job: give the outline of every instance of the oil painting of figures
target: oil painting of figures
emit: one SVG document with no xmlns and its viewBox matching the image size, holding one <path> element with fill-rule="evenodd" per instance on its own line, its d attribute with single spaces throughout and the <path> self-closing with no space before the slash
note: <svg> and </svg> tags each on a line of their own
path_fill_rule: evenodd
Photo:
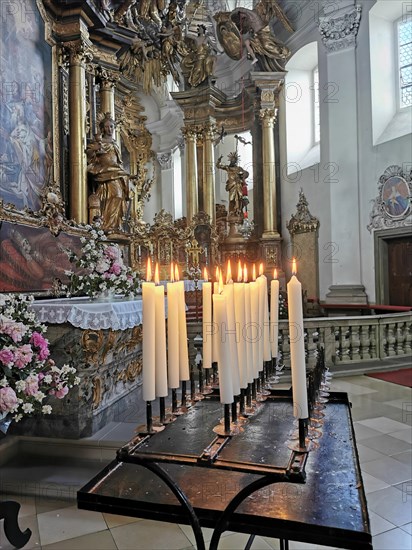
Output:
<svg viewBox="0 0 412 550">
<path fill-rule="evenodd" d="M 51 49 L 44 39 L 44 24 L 34 0 L 13 0 L 13 2 L 1 3 L 0 36 L 0 123 L 0 197 L 4 202 L 13 204 L 19 209 L 26 207 L 32 210 L 38 210 L 40 206 L 40 192 L 51 176 L 52 156 L 51 115 Z"/>
</svg>

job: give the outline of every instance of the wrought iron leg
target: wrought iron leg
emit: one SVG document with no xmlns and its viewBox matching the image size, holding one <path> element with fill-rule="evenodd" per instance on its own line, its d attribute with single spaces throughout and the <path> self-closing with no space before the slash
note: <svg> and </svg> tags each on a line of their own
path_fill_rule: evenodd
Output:
<svg viewBox="0 0 412 550">
<path fill-rule="evenodd" d="M 289 541 L 286 539 L 280 539 L 280 550 L 289 550 Z"/>
<path fill-rule="evenodd" d="M 4 519 L 4 530 L 6 537 L 11 544 L 17 548 L 20 548 L 26 545 L 31 536 L 31 529 L 26 529 L 23 533 L 20 529 L 18 523 L 18 513 L 20 508 L 20 504 L 14 501 L 5 501 L 0 503 L 0 519 Z"/>
<path fill-rule="evenodd" d="M 271 484 L 282 482 L 289 481 L 286 476 L 274 479 L 271 475 L 259 478 L 245 487 L 232 499 L 223 512 L 218 521 L 215 527 L 212 538 L 210 543 L 209 550 L 218 550 L 218 547 L 221 535 L 228 527 L 230 517 L 236 510 L 241 503 L 249 496 L 256 491 Z M 286 548 L 281 550 L 287 550 Z"/>
<path fill-rule="evenodd" d="M 256 536 L 252 534 L 249 538 L 246 545 L 244 550 L 250 550 L 251 547 L 254 541 L 255 537 Z"/>
<path fill-rule="evenodd" d="M 190 522 L 196 541 L 197 550 L 205 550 L 205 545 L 202 530 L 197 516 L 189 500 L 178 484 L 172 479 L 170 475 L 157 464 L 153 462 L 140 461 L 138 462 L 141 466 L 145 467 L 155 474 L 166 483 L 166 484 L 172 491 L 177 498 L 189 517 Z"/>
</svg>

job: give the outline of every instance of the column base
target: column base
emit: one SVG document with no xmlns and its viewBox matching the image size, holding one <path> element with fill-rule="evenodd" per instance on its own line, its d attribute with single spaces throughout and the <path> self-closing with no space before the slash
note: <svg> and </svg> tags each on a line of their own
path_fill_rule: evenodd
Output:
<svg viewBox="0 0 412 550">
<path fill-rule="evenodd" d="M 364 285 L 356 284 L 348 284 L 346 285 L 332 285 L 329 287 L 330 291 L 326 294 L 326 298 L 325 302 L 328 304 L 368 304 L 368 297 L 365 291 Z"/>
<path fill-rule="evenodd" d="M 261 240 L 265 240 L 266 241 L 268 240 L 281 239 L 281 237 L 279 233 L 274 231 L 266 231 L 262 233 Z"/>
</svg>

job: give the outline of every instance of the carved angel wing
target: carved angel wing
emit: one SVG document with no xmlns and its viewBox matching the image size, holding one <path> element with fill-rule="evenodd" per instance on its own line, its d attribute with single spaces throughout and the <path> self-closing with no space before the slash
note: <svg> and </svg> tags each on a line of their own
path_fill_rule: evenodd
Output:
<svg viewBox="0 0 412 550">
<path fill-rule="evenodd" d="M 294 29 L 291 23 L 276 0 L 260 0 L 256 5 L 254 9 L 261 19 L 267 26 L 271 19 L 275 18 L 279 20 L 287 31 L 293 33 Z"/>
</svg>

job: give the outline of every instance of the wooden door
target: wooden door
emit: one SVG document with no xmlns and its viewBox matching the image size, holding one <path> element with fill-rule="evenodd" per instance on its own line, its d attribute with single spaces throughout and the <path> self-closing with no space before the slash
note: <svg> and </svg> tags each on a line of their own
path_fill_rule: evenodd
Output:
<svg viewBox="0 0 412 550">
<path fill-rule="evenodd" d="M 401 237 L 388 240 L 388 278 L 389 300 L 389 305 L 412 306 L 412 237 Z"/>
</svg>

